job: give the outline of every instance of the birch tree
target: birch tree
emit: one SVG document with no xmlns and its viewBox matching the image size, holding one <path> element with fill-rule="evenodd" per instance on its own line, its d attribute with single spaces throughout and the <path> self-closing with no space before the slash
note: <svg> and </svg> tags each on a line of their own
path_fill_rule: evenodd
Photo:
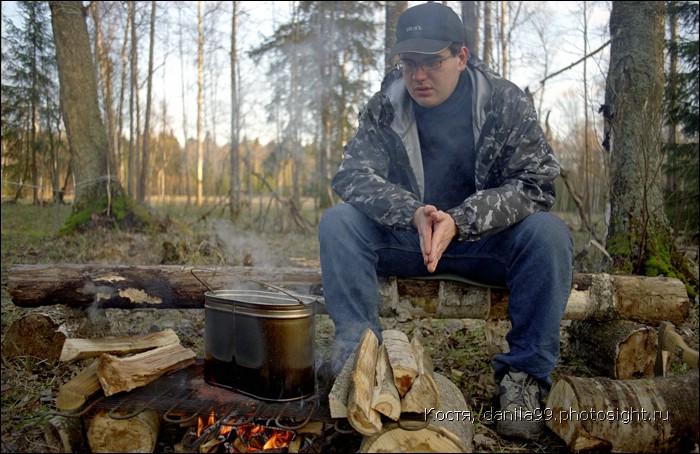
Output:
<svg viewBox="0 0 700 454">
<path fill-rule="evenodd" d="M 138 202 L 145 202 L 146 198 L 149 194 L 149 187 L 151 163 L 151 136 L 151 116 L 153 92 L 153 80 L 154 52 L 155 42 L 154 38 L 155 32 L 156 6 L 156 2 L 151 0 L 151 9 L 149 31 L 149 54 L 147 74 L 146 107 L 143 136 L 142 156 L 137 196 Z"/>
<path fill-rule="evenodd" d="M 232 1 L 231 28 L 230 69 L 231 97 L 231 120 L 230 143 L 230 184 L 229 205 L 230 215 L 233 220 L 237 219 L 240 213 L 241 205 L 241 199 L 240 168 L 239 164 L 240 160 L 240 148 L 239 144 L 240 124 L 240 108 L 237 79 L 238 65 L 237 41 L 239 1 Z"/>
</svg>

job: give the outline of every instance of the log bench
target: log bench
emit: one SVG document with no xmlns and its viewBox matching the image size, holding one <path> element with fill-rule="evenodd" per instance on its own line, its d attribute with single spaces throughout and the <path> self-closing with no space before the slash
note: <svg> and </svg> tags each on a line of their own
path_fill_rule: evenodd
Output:
<svg viewBox="0 0 700 454">
<path fill-rule="evenodd" d="M 41 264 L 37 265 L 14 265 L 9 269 L 6 288 L 16 306 L 31 308 L 60 304 L 75 308 L 128 309 L 175 309 L 204 308 L 206 292 L 211 289 L 263 289 L 273 291 L 269 286 L 315 298 L 317 314 L 326 314 L 320 270 L 316 268 L 280 268 L 234 267 L 203 268 L 175 265 L 137 266 L 88 264 Z M 678 278 L 576 273 L 573 278 L 573 287 L 562 319 L 570 322 L 571 347 L 595 353 L 587 362 L 613 378 L 630 378 L 653 374 L 656 354 L 656 329 L 662 322 L 682 325 L 690 314 L 691 306 L 684 284 Z M 510 328 L 507 312 L 509 290 L 498 287 L 489 287 L 455 276 L 440 275 L 417 279 L 413 278 L 386 277 L 380 280 L 380 316 L 402 321 L 424 318 L 485 320 L 484 331 L 489 356 L 507 352 L 508 345 L 504 338 Z M 580 332 L 582 343 L 573 338 Z"/>
<path fill-rule="evenodd" d="M 206 288 L 203 281 L 212 289 L 250 288 L 254 282 L 273 285 L 298 294 L 316 297 L 318 314 L 325 313 L 320 270 L 315 268 L 268 268 L 246 267 L 195 268 L 188 266 L 133 266 L 86 264 L 40 264 L 36 265 L 13 265 L 7 273 L 7 290 L 16 306 L 27 308 L 58 304 L 86 308 L 98 302 L 100 308 L 118 308 L 122 309 L 155 308 L 171 309 L 204 308 Z M 689 315 L 691 306 L 684 284 L 676 278 L 577 273 L 564 315 L 564 320 L 585 320 L 604 321 L 624 319 L 655 326 L 666 320 L 677 325 L 683 323 Z M 450 278 L 416 279 L 388 277 L 380 283 L 380 315 L 384 317 L 425 317 L 493 320 L 507 318 L 508 289 L 487 287 Z"/>
</svg>

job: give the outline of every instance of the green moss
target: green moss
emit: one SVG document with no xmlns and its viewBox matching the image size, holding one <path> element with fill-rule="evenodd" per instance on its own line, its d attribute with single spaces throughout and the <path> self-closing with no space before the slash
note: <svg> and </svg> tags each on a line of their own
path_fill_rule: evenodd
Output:
<svg viewBox="0 0 700 454">
<path fill-rule="evenodd" d="M 163 229 L 163 223 L 152 213 L 127 195 L 122 194 L 111 199 L 111 204 L 106 195 L 69 215 L 58 235 L 66 235 L 87 230 L 92 227 L 98 225 L 125 230 L 134 230 L 153 233 Z"/>
</svg>

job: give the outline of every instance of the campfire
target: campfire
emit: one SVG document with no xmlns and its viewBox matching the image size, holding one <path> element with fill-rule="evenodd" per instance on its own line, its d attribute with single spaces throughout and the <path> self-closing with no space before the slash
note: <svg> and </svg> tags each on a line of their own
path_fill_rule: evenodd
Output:
<svg viewBox="0 0 700 454">
<path fill-rule="evenodd" d="M 199 417 L 196 429 L 196 439 L 191 447 L 201 452 L 214 452 L 237 453 L 277 450 L 288 447 L 290 443 L 297 439 L 295 432 L 253 423 L 246 422 L 239 424 L 240 418 L 226 418 L 219 421 L 213 412 L 209 417 Z"/>
</svg>

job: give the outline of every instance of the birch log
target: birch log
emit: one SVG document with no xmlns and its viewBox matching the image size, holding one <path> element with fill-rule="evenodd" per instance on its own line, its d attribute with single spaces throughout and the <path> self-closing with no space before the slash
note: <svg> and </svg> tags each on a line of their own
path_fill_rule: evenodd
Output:
<svg viewBox="0 0 700 454">
<path fill-rule="evenodd" d="M 399 395 L 402 399 L 411 387 L 415 379 L 419 374 L 418 366 L 413 351 L 406 334 L 398 330 L 386 330 L 382 332 L 383 343 L 386 349 L 389 362 L 393 375 L 393 380 Z"/>
<path fill-rule="evenodd" d="M 568 330 L 570 337 L 569 344 L 573 354 L 584 361 L 588 367 L 607 377 L 618 379 L 640 378 L 653 376 L 656 359 L 657 331 L 653 327 L 626 320 L 615 320 L 606 322 L 580 321 L 573 321 Z"/>
<path fill-rule="evenodd" d="M 614 380 L 607 378 L 564 377 L 554 385 L 547 399 L 547 407 L 552 413 L 546 422 L 547 426 L 564 441 L 572 452 L 590 451 L 621 452 L 690 452 L 698 441 L 700 428 L 699 389 L 698 371 L 694 370 L 685 374 L 663 378 L 648 378 L 632 380 Z"/>
</svg>

